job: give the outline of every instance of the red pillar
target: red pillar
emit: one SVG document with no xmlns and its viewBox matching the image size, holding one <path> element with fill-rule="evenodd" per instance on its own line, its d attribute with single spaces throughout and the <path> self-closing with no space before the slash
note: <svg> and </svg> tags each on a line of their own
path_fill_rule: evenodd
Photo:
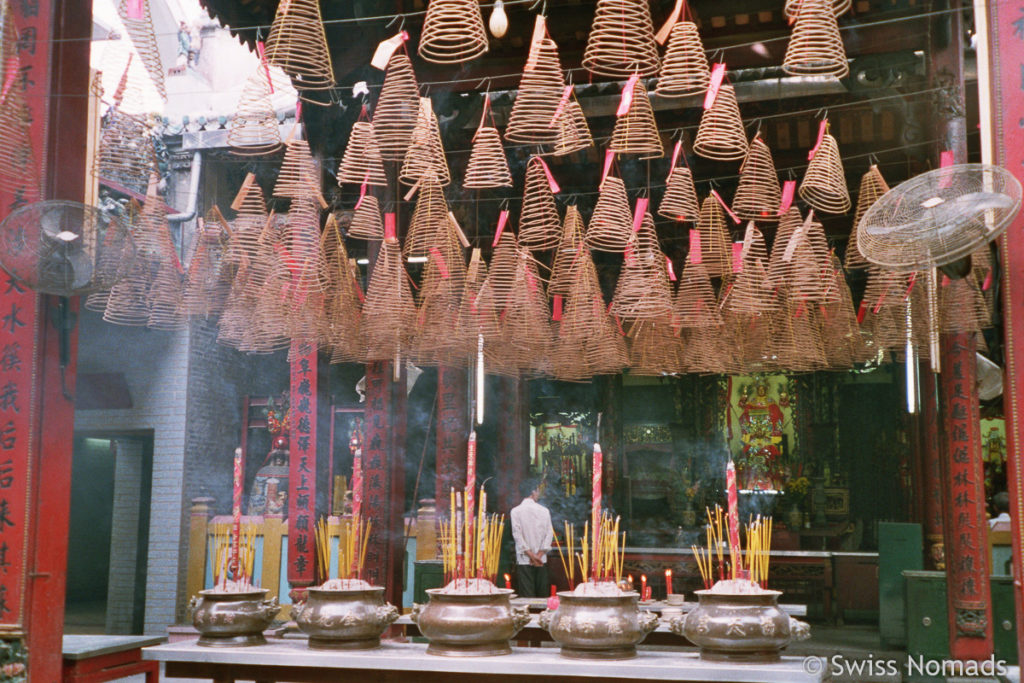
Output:
<svg viewBox="0 0 1024 683">
<path fill-rule="evenodd" d="M 943 334 L 941 347 L 943 367 L 939 386 L 945 437 L 943 465 L 947 594 L 951 654 L 954 658 L 982 660 L 993 654 L 993 630 L 986 514 L 980 432 L 980 420 L 977 390 L 976 337 L 974 333 Z"/>
<path fill-rule="evenodd" d="M 921 411 L 919 423 L 919 440 L 921 448 L 921 495 L 923 506 L 922 520 L 926 545 L 926 555 L 930 568 L 937 570 L 945 570 L 943 508 L 942 457 L 939 424 L 937 386 L 935 375 L 928 369 L 926 364 L 921 364 Z"/>
<path fill-rule="evenodd" d="M 500 376 L 494 378 L 498 389 L 497 413 L 498 417 L 497 440 L 497 471 L 502 473 L 498 486 L 498 510 L 507 514 L 509 510 L 519 504 L 522 499 L 519 493 L 519 486 L 528 474 L 529 463 L 528 424 L 528 388 L 524 379 Z"/>
<path fill-rule="evenodd" d="M 1024 443 L 1024 392 L 1024 240 L 1024 214 L 1018 214 L 999 242 L 1002 271 L 1001 275 L 1005 358 L 1005 378 L 1003 402 L 1007 435 L 1007 474 L 1013 548 L 1013 575 L 1019 577 L 1024 576 Z M 984 4 L 984 11 L 974 14 L 982 50 L 987 47 L 991 86 L 979 93 L 982 112 L 988 111 L 988 119 L 982 121 L 983 131 L 992 130 L 987 140 L 983 135 L 983 154 L 991 153 L 991 161 L 1007 169 L 1024 182 L 1024 139 L 1020 134 L 1019 122 L 1024 119 L 1024 92 L 1021 88 L 1020 40 L 1017 25 L 1021 13 L 1016 5 L 992 2 Z M 1014 584 L 1018 654 L 1024 658 L 1024 589 L 1019 579 Z M 979 72 L 987 65 L 979 63 Z M 979 50 L 979 62 L 984 55 Z"/>
<path fill-rule="evenodd" d="M 364 515 L 372 524 L 367 546 L 364 576 L 371 584 L 384 586 L 386 599 L 397 606 L 401 606 L 405 530 L 403 522 L 404 503 L 405 386 L 405 374 L 403 370 L 398 381 L 393 381 L 392 363 L 388 361 L 374 361 L 366 365 L 366 410 L 364 447 L 363 451 Z"/>
<path fill-rule="evenodd" d="M 466 469 L 467 439 L 470 428 L 467 402 L 468 374 L 465 369 L 441 366 L 438 371 L 437 415 L 435 473 L 435 495 L 438 511 L 448 510 L 451 489 L 461 491 L 465 485 Z"/>
</svg>

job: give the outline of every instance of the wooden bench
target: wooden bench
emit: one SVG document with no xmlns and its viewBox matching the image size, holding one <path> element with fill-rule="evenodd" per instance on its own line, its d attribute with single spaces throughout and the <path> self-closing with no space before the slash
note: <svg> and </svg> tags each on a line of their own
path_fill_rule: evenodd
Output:
<svg viewBox="0 0 1024 683">
<path fill-rule="evenodd" d="M 63 671 L 62 679 L 64 683 L 101 683 L 139 674 L 144 674 L 146 683 L 158 683 L 159 669 L 158 662 L 141 659 L 141 648 L 164 643 L 164 637 L 148 636 L 85 635 L 64 635 L 62 643 Z"/>
</svg>

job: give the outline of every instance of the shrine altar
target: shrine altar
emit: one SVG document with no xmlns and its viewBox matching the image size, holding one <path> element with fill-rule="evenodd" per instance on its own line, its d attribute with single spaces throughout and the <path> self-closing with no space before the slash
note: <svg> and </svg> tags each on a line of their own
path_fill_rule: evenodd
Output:
<svg viewBox="0 0 1024 683">
<path fill-rule="evenodd" d="M 427 655 L 425 644 L 387 643 L 374 650 L 341 652 L 310 650 L 304 639 L 284 639 L 254 647 L 213 648 L 198 646 L 193 642 L 168 644 L 144 649 L 143 658 L 165 662 L 165 677 L 211 679 L 216 683 L 233 683 L 237 680 L 254 680 L 260 683 L 283 681 L 298 683 L 318 683 L 371 680 L 377 683 L 447 683 L 455 681 L 500 681 L 504 683 L 548 683 L 559 681 L 578 683 L 614 680 L 657 680 L 702 683 L 817 683 L 826 679 L 823 665 L 815 675 L 804 670 L 802 657 L 783 656 L 780 662 L 768 664 L 742 664 L 702 661 L 696 653 L 643 650 L 632 660 L 576 660 L 564 658 L 553 648 L 513 648 L 512 655 L 462 658 Z"/>
</svg>

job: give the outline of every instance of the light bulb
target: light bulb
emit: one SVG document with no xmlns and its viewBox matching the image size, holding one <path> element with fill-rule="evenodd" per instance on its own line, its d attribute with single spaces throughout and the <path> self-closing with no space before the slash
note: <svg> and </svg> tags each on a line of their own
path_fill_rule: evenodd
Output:
<svg viewBox="0 0 1024 683">
<path fill-rule="evenodd" d="M 503 0 L 496 0 L 489 21 L 489 28 L 492 35 L 496 38 L 501 38 L 506 34 L 508 27 L 508 19 L 504 9 Z"/>
</svg>

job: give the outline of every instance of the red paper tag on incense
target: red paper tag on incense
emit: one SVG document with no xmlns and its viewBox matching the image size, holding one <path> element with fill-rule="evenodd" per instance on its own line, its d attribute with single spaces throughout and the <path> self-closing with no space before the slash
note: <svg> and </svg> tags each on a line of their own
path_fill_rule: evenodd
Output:
<svg viewBox="0 0 1024 683">
<path fill-rule="evenodd" d="M 940 168 L 944 168 L 952 166 L 954 162 L 954 154 L 952 150 L 947 150 L 940 153 Z M 946 189 L 950 187 L 952 182 L 952 172 L 941 172 L 939 180 L 939 189 Z"/>
<path fill-rule="evenodd" d="M 563 314 L 563 299 L 562 295 L 555 295 L 553 298 L 553 306 L 552 321 L 561 321 Z"/>
<path fill-rule="evenodd" d="M 711 193 L 729 216 L 733 221 L 737 225 L 741 223 L 741 219 L 737 216 L 725 202 L 717 192 L 716 190 L 712 189 Z"/>
<path fill-rule="evenodd" d="M 859 305 L 857 315 L 857 320 L 858 324 L 862 324 L 866 315 L 867 309 L 867 305 L 865 300 L 862 300 Z"/>
<path fill-rule="evenodd" d="M 548 125 L 548 127 L 553 127 L 557 122 L 564 109 L 568 102 L 573 90 L 573 85 L 570 84 L 565 86 L 562 96 L 551 120 Z"/>
<path fill-rule="evenodd" d="M 525 271 L 527 283 L 531 292 L 532 293 L 536 293 L 538 289 L 536 281 L 532 272 L 528 268 Z"/>
<path fill-rule="evenodd" d="M 676 275 L 674 271 L 673 264 L 670 258 L 666 254 L 665 258 L 666 262 L 667 271 L 670 281 L 677 281 Z"/>
<path fill-rule="evenodd" d="M 380 70 L 385 70 L 390 59 L 394 53 L 402 43 L 408 40 L 409 34 L 404 30 L 393 36 L 379 43 L 370 62 L 371 66 Z"/>
<path fill-rule="evenodd" d="M 649 198 L 645 197 L 639 197 L 637 198 L 633 221 L 633 233 L 638 232 L 642 224 L 642 221 L 647 209 L 649 202 Z"/>
<path fill-rule="evenodd" d="M 738 273 L 742 272 L 743 266 L 743 242 L 735 242 L 731 244 L 732 250 L 732 269 L 733 273 Z"/>
<path fill-rule="evenodd" d="M 787 180 L 783 183 L 781 200 L 777 215 L 781 217 L 786 214 L 792 205 L 794 198 L 796 186 L 796 180 Z"/>
<path fill-rule="evenodd" d="M 10 90 L 14 84 L 20 69 L 20 60 L 16 55 L 6 60 L 4 71 L 4 79 L 2 92 L 0 92 L 0 104 L 4 103 Z"/>
<path fill-rule="evenodd" d="M 828 118 L 823 118 L 819 125 L 819 130 L 817 140 L 815 144 L 808 154 L 808 160 L 812 160 L 817 152 L 824 139 L 828 125 Z"/>
<path fill-rule="evenodd" d="M 553 176 L 546 162 L 540 157 L 534 157 L 541 165 L 547 178 L 551 192 L 556 194 L 560 192 L 560 188 Z"/>
<path fill-rule="evenodd" d="M 435 246 L 431 246 L 428 251 L 432 257 L 436 259 L 438 269 L 443 279 L 449 279 L 449 271 L 445 261 L 439 249 Z"/>
<path fill-rule="evenodd" d="M 982 291 L 988 291 L 992 285 L 993 273 L 992 269 L 989 269 L 982 285 Z"/>
<path fill-rule="evenodd" d="M 492 244 L 492 248 L 496 248 L 498 245 L 509 217 L 509 210 L 502 210 L 499 214 L 497 226 L 494 239 Z"/>
<path fill-rule="evenodd" d="M 681 15 L 685 0 L 677 0 L 672 12 L 664 24 L 659 30 L 655 36 L 655 41 L 660 45 L 664 45 L 671 33 L 672 29 L 678 21 Z"/>
<path fill-rule="evenodd" d="M 126 5 L 126 13 L 128 18 L 134 20 L 140 20 L 144 19 L 145 5 L 143 0 L 127 0 Z"/>
<path fill-rule="evenodd" d="M 633 98 L 634 88 L 639 78 L 639 74 L 632 74 L 627 80 L 623 89 L 619 105 L 616 114 L 617 118 L 627 114 L 631 107 Z"/>
<path fill-rule="evenodd" d="M 701 238 L 699 230 L 695 229 L 689 229 L 689 259 L 692 264 L 702 264 Z"/>
<path fill-rule="evenodd" d="M 712 107 L 720 89 L 726 70 L 726 66 L 724 62 L 715 63 L 711 70 L 710 83 L 704 102 L 703 107 L 706 110 Z"/>
<path fill-rule="evenodd" d="M 393 242 L 397 241 L 396 232 L 396 217 L 394 213 L 385 213 L 384 220 L 384 241 Z"/>
<path fill-rule="evenodd" d="M 678 160 L 680 156 L 681 152 L 682 141 L 679 140 L 675 143 L 671 157 L 669 177 L 670 177 L 676 166 Z"/>
<path fill-rule="evenodd" d="M 904 299 L 909 298 L 916 283 L 917 275 L 916 271 L 909 276 L 908 286 L 904 295 Z"/>
<path fill-rule="evenodd" d="M 941 285 L 942 287 L 946 287 L 950 285 L 951 281 L 948 275 L 943 274 L 942 280 L 941 281 Z"/>
<path fill-rule="evenodd" d="M 269 69 L 269 64 L 265 56 L 265 44 L 261 41 L 257 41 L 256 45 L 259 58 L 264 69 L 270 93 L 275 93 L 274 86 Z"/>
<path fill-rule="evenodd" d="M 301 122 L 302 104 L 301 100 L 296 100 L 296 123 Z"/>
<path fill-rule="evenodd" d="M 607 177 L 615 156 L 615 151 L 608 149 L 610 150 L 606 150 L 601 180 L 599 184 L 599 188 L 602 186 L 604 181 Z"/>
<path fill-rule="evenodd" d="M 354 208 L 356 210 L 358 210 L 362 204 L 365 198 L 367 191 L 367 186 L 368 172 L 361 186 L 360 191 L 360 195 Z"/>
</svg>

